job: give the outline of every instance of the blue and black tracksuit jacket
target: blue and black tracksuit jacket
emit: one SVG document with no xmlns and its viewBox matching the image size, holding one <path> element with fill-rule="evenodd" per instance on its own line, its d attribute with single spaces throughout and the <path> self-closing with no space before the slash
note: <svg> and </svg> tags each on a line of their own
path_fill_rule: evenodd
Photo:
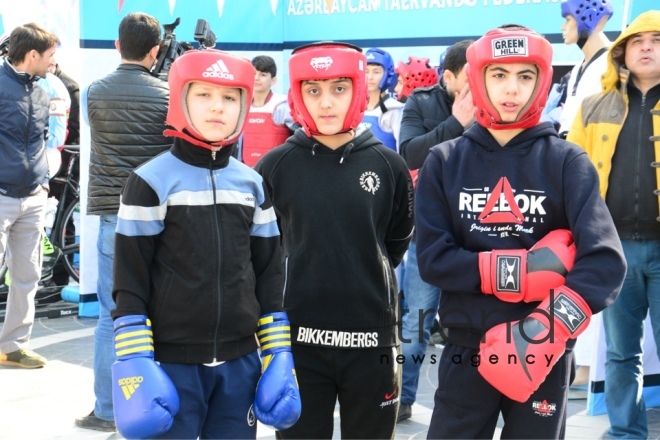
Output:
<svg viewBox="0 0 660 440">
<path fill-rule="evenodd" d="M 236 359 L 257 349 L 255 334 L 259 315 L 281 310 L 283 281 L 279 234 L 274 211 L 259 174 L 230 156 L 232 148 L 224 148 L 214 153 L 177 138 L 172 148 L 142 165 L 133 172 L 122 192 L 116 234 L 113 296 L 117 305 L 112 317 L 144 313 L 152 320 L 156 361 L 177 363 L 204 363 Z"/>
</svg>

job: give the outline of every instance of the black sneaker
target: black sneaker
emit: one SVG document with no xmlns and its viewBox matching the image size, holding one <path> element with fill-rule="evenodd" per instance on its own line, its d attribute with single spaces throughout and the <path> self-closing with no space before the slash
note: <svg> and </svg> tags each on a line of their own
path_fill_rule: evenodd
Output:
<svg viewBox="0 0 660 440">
<path fill-rule="evenodd" d="M 93 410 L 89 415 L 75 419 L 75 425 L 80 428 L 106 432 L 116 432 L 116 424 L 112 421 L 106 421 L 98 418 L 95 415 Z"/>
<path fill-rule="evenodd" d="M 397 417 L 397 423 L 411 418 L 412 414 L 412 405 L 402 404 L 400 404 L 399 409 L 399 411 Z"/>
</svg>

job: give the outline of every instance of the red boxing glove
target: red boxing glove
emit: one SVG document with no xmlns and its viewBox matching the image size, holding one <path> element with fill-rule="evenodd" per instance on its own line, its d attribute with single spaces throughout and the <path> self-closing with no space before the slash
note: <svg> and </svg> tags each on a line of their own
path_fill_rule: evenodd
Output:
<svg viewBox="0 0 660 440">
<path fill-rule="evenodd" d="M 482 377 L 495 388 L 510 399 L 524 403 L 540 386 L 564 352 L 568 339 L 574 339 L 587 328 L 592 314 L 588 305 L 578 294 L 563 285 L 547 298 L 523 320 L 499 324 L 487 331 L 480 347 L 480 363 L 478 370 Z"/>
<path fill-rule="evenodd" d="M 528 251 L 523 249 L 515 250 L 497 250 L 479 253 L 479 264 L 482 292 L 486 294 L 494 294 L 498 299 L 508 302 L 531 302 L 544 300 L 549 294 L 550 290 L 565 284 L 565 277 L 574 265 L 576 250 L 571 232 L 564 229 L 558 229 L 550 232 Z"/>
</svg>

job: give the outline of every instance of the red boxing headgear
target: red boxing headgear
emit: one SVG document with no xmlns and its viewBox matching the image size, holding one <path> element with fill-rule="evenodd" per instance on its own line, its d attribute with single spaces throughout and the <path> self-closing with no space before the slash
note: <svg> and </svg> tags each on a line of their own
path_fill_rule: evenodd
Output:
<svg viewBox="0 0 660 440">
<path fill-rule="evenodd" d="M 289 61 L 289 75 L 290 79 L 289 100 L 292 116 L 302 127 L 308 136 L 321 134 L 305 106 L 303 101 L 301 87 L 304 80 L 324 80 L 338 78 L 348 78 L 352 79 L 353 93 L 352 100 L 344 120 L 342 132 L 347 132 L 357 127 L 362 120 L 367 103 L 367 91 L 365 71 L 367 63 L 365 56 L 358 47 L 349 44 L 337 42 L 320 42 L 295 48 Z"/>
<path fill-rule="evenodd" d="M 220 50 L 208 49 L 204 50 L 189 50 L 173 62 L 169 71 L 168 80 L 170 91 L 170 98 L 166 124 L 173 128 L 164 130 L 164 136 L 179 137 L 195 145 L 209 149 L 226 146 L 237 141 L 243 128 L 252 98 L 254 84 L 255 70 L 249 60 Z M 241 89 L 241 111 L 235 132 L 226 139 L 215 142 L 207 141 L 191 124 L 187 109 L 186 99 L 188 88 L 192 82 L 202 82 L 224 87 L 236 88 Z"/>
<path fill-rule="evenodd" d="M 421 58 L 413 56 L 408 56 L 408 63 L 399 62 L 395 70 L 396 73 L 403 78 L 403 87 L 398 100 L 409 97 L 416 88 L 421 87 L 426 87 L 438 84 L 438 73 L 436 69 L 430 67 L 428 58 Z"/>
<path fill-rule="evenodd" d="M 466 71 L 474 105 L 476 109 L 475 116 L 477 122 L 484 127 L 494 129 L 508 129 L 529 128 L 537 125 L 546 102 L 552 79 L 552 48 L 550 43 L 541 35 L 527 28 L 521 27 L 510 27 L 491 30 L 468 47 L 466 55 L 467 60 Z M 521 111 L 516 121 L 509 123 L 502 122 L 500 115 L 490 101 L 485 86 L 484 72 L 487 66 L 496 63 L 530 63 L 536 65 L 538 73 L 535 89 L 528 103 Z"/>
</svg>

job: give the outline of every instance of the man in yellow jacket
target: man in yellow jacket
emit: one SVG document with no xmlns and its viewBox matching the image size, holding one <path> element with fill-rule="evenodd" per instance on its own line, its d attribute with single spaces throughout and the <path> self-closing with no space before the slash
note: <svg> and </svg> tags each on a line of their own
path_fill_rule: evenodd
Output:
<svg viewBox="0 0 660 440">
<path fill-rule="evenodd" d="M 602 78 L 602 92 L 584 100 L 567 138 L 585 149 L 599 173 L 601 195 L 605 200 L 614 220 L 628 264 L 628 271 L 621 293 L 612 305 L 604 310 L 603 317 L 607 346 L 605 376 L 605 399 L 611 426 L 608 433 L 611 438 L 646 438 L 648 434 L 645 403 L 642 394 L 643 378 L 642 357 L 643 323 L 648 311 L 652 321 L 656 346 L 660 343 L 660 34 L 660 10 L 652 10 L 639 15 L 622 33 L 611 47 L 608 54 L 608 68 Z"/>
</svg>

